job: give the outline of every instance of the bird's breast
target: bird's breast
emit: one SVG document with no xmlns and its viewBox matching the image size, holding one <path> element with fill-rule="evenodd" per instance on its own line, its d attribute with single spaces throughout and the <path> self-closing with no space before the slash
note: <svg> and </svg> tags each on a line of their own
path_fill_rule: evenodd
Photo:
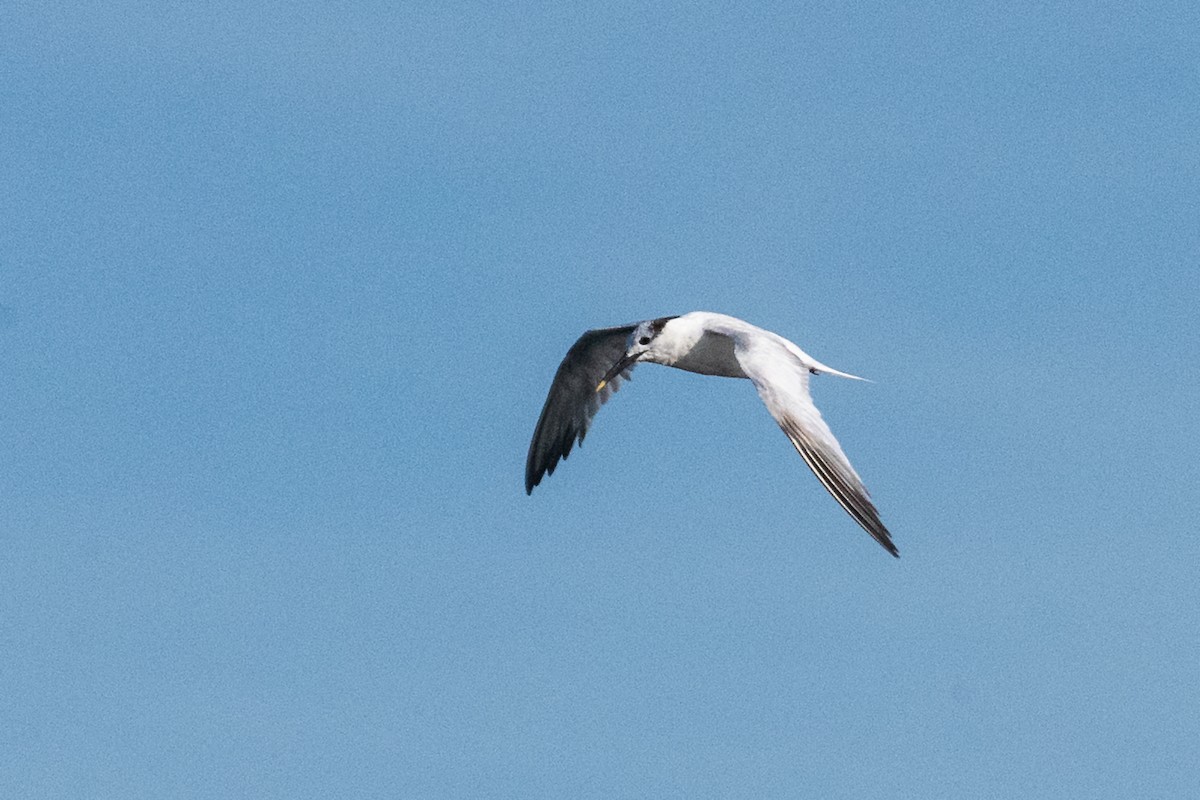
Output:
<svg viewBox="0 0 1200 800">
<path fill-rule="evenodd" d="M 725 335 L 709 332 L 705 332 L 692 346 L 672 362 L 670 366 L 699 374 L 738 378 L 748 377 L 742 368 L 735 354 L 734 341 Z"/>
</svg>

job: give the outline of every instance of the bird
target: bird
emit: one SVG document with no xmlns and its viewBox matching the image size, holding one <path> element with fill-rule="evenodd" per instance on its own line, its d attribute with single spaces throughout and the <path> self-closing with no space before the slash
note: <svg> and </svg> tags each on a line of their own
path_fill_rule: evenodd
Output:
<svg viewBox="0 0 1200 800">
<path fill-rule="evenodd" d="M 900 555 L 867 490 L 810 397 L 809 377 L 823 374 L 856 380 L 866 379 L 825 366 L 784 337 L 734 317 L 713 312 L 695 311 L 682 315 L 661 317 L 626 325 L 585 331 L 568 351 L 554 377 L 532 437 L 526 461 L 525 484 L 527 495 L 584 439 L 600 407 L 616 392 L 639 362 L 649 362 L 710 376 L 750 379 L 768 411 L 822 484 L 848 514 L 892 556 Z"/>
</svg>

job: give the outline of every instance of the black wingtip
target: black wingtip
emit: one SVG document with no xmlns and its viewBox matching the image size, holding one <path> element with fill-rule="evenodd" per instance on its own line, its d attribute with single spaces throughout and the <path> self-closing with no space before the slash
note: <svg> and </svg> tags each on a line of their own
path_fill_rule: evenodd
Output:
<svg viewBox="0 0 1200 800">
<path fill-rule="evenodd" d="M 898 559 L 900 555 L 898 550 L 891 538 L 890 532 L 881 525 L 878 531 L 864 525 L 863 526 L 871 535 L 889 554 Z"/>
<path fill-rule="evenodd" d="M 900 558 L 899 550 L 893 542 L 890 532 L 880 522 L 877 529 L 867 528 L 868 532 L 895 558 Z"/>
</svg>

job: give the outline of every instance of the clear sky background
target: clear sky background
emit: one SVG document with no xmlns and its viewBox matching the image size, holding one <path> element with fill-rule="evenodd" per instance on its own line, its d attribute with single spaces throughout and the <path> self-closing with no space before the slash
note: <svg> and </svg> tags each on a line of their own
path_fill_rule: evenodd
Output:
<svg viewBox="0 0 1200 800">
<path fill-rule="evenodd" d="M 1200 785 L 1200 566 L 1197 396 L 1200 341 L 1200 7 L 1195 4 L 701 4 L 79 3 L 9 2 L 0 7 L 0 636 L 0 796 L 30 798 L 1183 797 Z M 824 362 L 875 381 L 814 380 L 815 399 L 871 490 L 903 556 L 892 560 L 823 491 L 746 383 L 645 366 L 599 415 L 586 444 L 528 498 L 522 489 L 525 449 L 557 363 L 583 330 L 697 309 L 727 312 L 781 333 Z"/>
</svg>

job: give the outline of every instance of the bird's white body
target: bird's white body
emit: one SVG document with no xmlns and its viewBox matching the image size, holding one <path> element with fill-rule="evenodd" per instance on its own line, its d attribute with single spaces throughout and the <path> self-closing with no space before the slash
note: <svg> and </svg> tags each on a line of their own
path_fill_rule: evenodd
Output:
<svg viewBox="0 0 1200 800">
<path fill-rule="evenodd" d="M 810 371 L 858 380 L 863 380 L 857 376 L 835 370 L 814 359 L 786 338 L 731 316 L 710 312 L 696 311 L 669 320 L 655 339 L 652 347 L 641 360 L 648 361 L 701 374 L 725 377 L 748 378 L 737 352 L 739 347 L 745 352 L 756 345 L 773 344 L 781 347 L 793 356 Z"/>
<path fill-rule="evenodd" d="M 810 398 L 809 376 L 822 373 L 858 380 L 862 378 L 827 367 L 783 337 L 736 318 L 711 312 L 692 312 L 681 316 L 660 318 L 628 326 L 588 331 L 576 342 L 560 365 L 532 440 L 526 466 L 527 493 L 567 455 L 576 440 L 582 442 L 593 416 L 640 360 L 707 375 L 750 379 L 768 410 L 823 485 L 857 522 L 893 555 L 899 555 L 862 482 Z"/>
<path fill-rule="evenodd" d="M 737 326 L 729 323 L 747 324 L 733 318 L 707 312 L 694 312 L 668 321 L 654 342 L 654 347 L 641 359 L 701 374 L 724 377 L 747 378 L 735 353 L 738 336 Z"/>
</svg>

